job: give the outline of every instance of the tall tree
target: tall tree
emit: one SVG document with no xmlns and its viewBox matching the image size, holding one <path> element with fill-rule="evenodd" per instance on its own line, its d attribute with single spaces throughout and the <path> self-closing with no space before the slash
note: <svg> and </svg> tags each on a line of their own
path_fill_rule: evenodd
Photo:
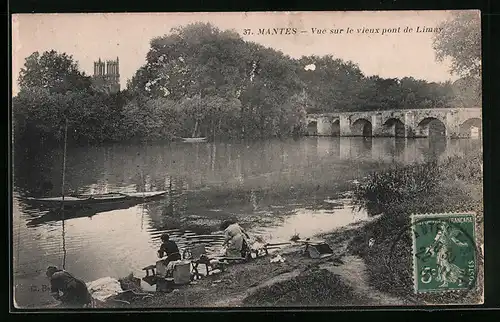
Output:
<svg viewBox="0 0 500 322">
<path fill-rule="evenodd" d="M 346 62 L 329 55 L 324 57 L 310 56 L 302 57 L 299 61 L 299 74 L 305 83 L 307 92 L 310 97 L 314 98 L 316 108 L 320 111 L 326 112 L 355 110 L 359 107 L 357 102 L 363 79 L 364 76 L 357 65 L 351 62 Z M 313 65 L 315 69 L 306 68 Z"/>
<path fill-rule="evenodd" d="M 18 81 L 21 90 L 29 88 L 38 87 L 45 88 L 51 92 L 64 93 L 68 91 L 89 90 L 91 83 L 90 77 L 86 76 L 83 72 L 79 71 L 78 64 L 74 61 L 72 56 L 65 53 L 59 53 L 54 50 L 44 52 L 41 56 L 37 51 L 26 58 L 24 66 L 21 70 Z"/>
<path fill-rule="evenodd" d="M 438 27 L 443 29 L 434 35 L 433 43 L 433 47 L 436 53 L 436 57 L 438 61 L 442 61 L 447 57 L 451 58 L 452 63 L 451 68 L 451 72 L 462 77 L 469 77 L 480 78 L 481 74 L 481 34 L 480 11 L 459 11 L 452 14 L 449 19 L 441 23 Z"/>
</svg>

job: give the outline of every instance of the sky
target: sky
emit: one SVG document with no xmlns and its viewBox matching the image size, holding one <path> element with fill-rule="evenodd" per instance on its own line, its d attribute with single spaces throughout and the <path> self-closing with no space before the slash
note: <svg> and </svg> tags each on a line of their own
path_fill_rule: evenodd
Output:
<svg viewBox="0 0 500 322">
<path fill-rule="evenodd" d="M 127 82 L 144 63 L 146 55 L 150 47 L 149 43 L 152 38 L 170 33 L 171 28 L 199 21 L 211 23 L 221 29 L 234 29 L 246 40 L 257 42 L 267 47 L 271 47 L 297 58 L 306 55 L 331 55 L 338 58 L 356 63 L 366 76 L 377 75 L 384 77 L 404 77 L 409 76 L 430 81 L 442 81 L 458 79 L 449 73 L 449 61 L 437 63 L 432 45 L 432 32 L 415 32 L 416 28 L 434 28 L 449 16 L 450 11 L 397 11 L 374 12 L 263 12 L 219 13 L 125 13 L 41 14 L 25 14 L 13 15 L 12 34 L 12 69 L 13 95 L 18 93 L 17 79 L 26 57 L 36 51 L 54 50 L 71 54 L 78 63 L 80 68 L 88 75 L 93 74 L 93 62 L 100 58 L 106 60 L 120 58 L 121 87 L 125 88 Z M 259 28 L 297 28 L 298 32 L 294 35 L 257 35 Z M 380 29 L 378 34 L 358 34 L 358 28 Z M 379 33 L 385 28 L 390 29 L 400 27 L 400 33 Z M 311 34 L 312 28 L 327 29 L 327 34 Z M 341 34 L 328 34 L 331 29 L 345 29 Z M 404 33 L 405 27 L 414 28 L 412 33 Z M 251 29 L 252 35 L 243 35 L 245 29 Z M 353 33 L 346 33 L 346 28 L 353 28 Z"/>
</svg>

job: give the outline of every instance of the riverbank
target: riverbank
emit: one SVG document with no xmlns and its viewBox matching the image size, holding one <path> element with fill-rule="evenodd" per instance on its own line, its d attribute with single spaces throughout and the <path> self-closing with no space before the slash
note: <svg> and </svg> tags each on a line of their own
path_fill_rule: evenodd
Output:
<svg viewBox="0 0 500 322">
<path fill-rule="evenodd" d="M 154 308 L 177 307 L 257 307 L 296 306 L 334 306 L 369 305 L 453 304 L 481 302 L 483 273 L 481 257 L 476 290 L 466 292 L 454 292 L 432 295 L 415 295 L 413 289 L 412 243 L 409 234 L 405 234 L 412 213 L 428 213 L 474 211 L 478 213 L 480 231 L 477 240 L 478 248 L 482 243 L 482 208 L 483 204 L 481 154 L 472 154 L 462 157 L 455 157 L 439 163 L 416 164 L 377 172 L 365 178 L 355 193 L 355 198 L 364 198 L 363 206 L 381 213 L 366 220 L 317 236 L 328 242 L 334 251 L 334 256 L 321 260 L 308 258 L 303 252 L 303 247 L 293 246 L 278 251 L 286 262 L 270 263 L 271 256 L 256 259 L 249 263 L 231 265 L 226 272 L 208 277 L 169 293 L 154 293 L 146 297 L 141 296 L 127 299 L 128 303 L 109 301 L 101 305 L 105 308 L 126 307 L 149 307 Z"/>
<path fill-rule="evenodd" d="M 383 291 L 416 304 L 467 304 L 483 302 L 483 261 L 482 257 L 483 231 L 482 155 L 478 150 L 477 153 L 451 158 L 439 163 L 430 163 L 422 165 L 409 166 L 394 170 L 379 172 L 368 178 L 367 183 L 358 190 L 358 197 L 362 196 L 366 201 L 365 206 L 376 208 L 384 214 L 377 219 L 360 228 L 356 236 L 350 243 L 348 252 L 363 259 L 366 264 L 369 284 L 378 290 Z M 450 213 L 452 212 L 475 212 L 477 216 L 476 248 L 478 265 L 477 288 L 471 290 L 418 295 L 414 294 L 413 275 L 412 241 L 409 232 L 410 218 L 411 214 L 438 213 Z M 369 246 L 370 238 L 374 243 Z M 414 191 L 408 191 L 411 185 Z M 398 195 L 399 189 L 403 192 Z M 388 181 L 393 184 L 388 186 Z"/>
<path fill-rule="evenodd" d="M 416 295 L 413 290 L 411 237 L 403 232 L 408 226 L 411 213 L 431 213 L 473 211 L 478 213 L 479 233 L 477 239 L 478 248 L 482 243 L 482 210 L 483 205 L 481 156 L 477 153 L 461 157 L 453 157 L 442 162 L 406 166 L 375 173 L 366 178 L 355 193 L 356 198 L 363 196 L 365 206 L 382 214 L 320 236 L 334 249 L 334 256 L 320 260 L 308 258 L 300 247 L 289 247 L 278 252 L 286 259 L 284 263 L 270 263 L 270 256 L 257 259 L 250 263 L 233 265 L 226 272 L 206 278 L 168 294 L 156 293 L 151 297 L 136 299 L 127 304 L 110 301 L 104 307 L 210 307 L 301 306 L 406 305 L 478 303 L 482 301 L 482 256 L 479 256 L 480 266 L 477 283 L 479 287 L 471 291 Z"/>
<path fill-rule="evenodd" d="M 127 303 L 111 299 L 98 305 L 99 308 L 120 308 L 211 307 L 257 307 L 296 306 L 343 306 L 366 305 L 392 305 L 405 304 L 403 300 L 380 292 L 369 285 L 366 267 L 361 258 L 348 254 L 348 246 L 361 228 L 378 217 L 356 223 L 321 236 L 331 245 L 334 252 L 334 256 L 323 259 L 312 259 L 303 253 L 303 247 L 294 246 L 283 249 L 278 252 L 285 260 L 284 262 L 271 263 L 272 255 L 258 258 L 248 263 L 230 265 L 226 272 L 204 278 L 170 293 L 153 293 L 146 297 L 142 295 L 127 299 Z"/>
</svg>

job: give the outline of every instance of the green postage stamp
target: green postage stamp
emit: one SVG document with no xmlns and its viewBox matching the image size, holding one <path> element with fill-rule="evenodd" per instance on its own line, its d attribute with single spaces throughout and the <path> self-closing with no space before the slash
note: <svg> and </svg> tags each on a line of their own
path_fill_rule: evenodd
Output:
<svg viewBox="0 0 500 322">
<path fill-rule="evenodd" d="M 456 291 L 470 289 L 475 286 L 477 275 L 476 230 L 475 213 L 450 213 L 448 214 L 434 214 L 412 215 L 412 224 L 414 284 L 416 293 L 437 292 Z"/>
</svg>

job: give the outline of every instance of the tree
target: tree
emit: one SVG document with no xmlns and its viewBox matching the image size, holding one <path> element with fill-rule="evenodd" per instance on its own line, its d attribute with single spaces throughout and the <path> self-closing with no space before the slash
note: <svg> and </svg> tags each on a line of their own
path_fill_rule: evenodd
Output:
<svg viewBox="0 0 500 322">
<path fill-rule="evenodd" d="M 336 59 L 330 55 L 322 57 L 312 56 L 306 56 L 299 59 L 299 68 L 298 73 L 306 85 L 306 90 L 309 96 L 313 98 L 318 111 L 326 112 L 355 110 L 359 108 L 358 100 L 364 76 L 357 65 L 351 62 L 346 62 L 340 59 Z M 314 69 L 308 69 L 305 67 L 314 65 Z"/>
<path fill-rule="evenodd" d="M 124 117 L 123 121 L 126 132 L 126 136 L 122 139 L 129 140 L 152 141 L 159 140 L 170 140 L 177 136 L 180 129 L 177 112 L 177 107 L 174 101 L 163 98 L 159 98 L 153 99 L 145 97 L 138 97 L 133 100 L 128 102 L 125 106 L 123 111 Z"/>
<path fill-rule="evenodd" d="M 174 100 L 179 100 L 185 97 L 193 97 L 198 94 L 202 96 L 209 95 L 234 96 L 244 78 L 244 63 L 245 43 L 238 34 L 231 31 L 221 31 L 209 24 L 201 23 L 197 23 L 173 29 L 171 34 L 152 39 L 150 43 L 151 47 L 146 58 L 147 62 L 136 74 L 130 82 L 130 86 L 134 91 L 150 97 L 167 97 Z"/>
<path fill-rule="evenodd" d="M 451 58 L 452 62 L 451 69 L 452 73 L 465 77 L 481 78 L 481 32 L 480 15 L 479 11 L 460 11 L 452 14 L 451 18 L 441 23 L 438 27 L 443 29 L 434 35 L 433 43 L 433 47 L 436 53 L 436 57 L 438 61 L 442 61 L 447 57 Z"/>
<path fill-rule="evenodd" d="M 305 133 L 307 128 L 306 119 L 307 113 L 306 108 L 310 99 L 305 91 L 299 94 L 295 94 L 288 99 L 281 107 L 280 120 L 280 130 L 279 135 L 284 137 L 292 135 L 297 135 Z"/>
<path fill-rule="evenodd" d="M 36 87 L 47 88 L 50 92 L 63 93 L 70 91 L 76 91 L 81 90 L 86 91 L 90 89 L 91 83 L 90 78 L 78 70 L 78 64 L 74 61 L 72 56 L 65 53 L 61 54 L 53 50 L 44 52 L 40 57 L 39 52 L 35 52 L 25 59 L 24 68 L 21 69 L 18 81 L 21 90 Z"/>
<path fill-rule="evenodd" d="M 453 105 L 460 108 L 477 107 L 481 107 L 482 96 L 481 83 L 481 79 L 476 78 L 472 77 L 463 77 L 454 82 L 451 86 L 454 94 L 453 99 Z"/>
</svg>

